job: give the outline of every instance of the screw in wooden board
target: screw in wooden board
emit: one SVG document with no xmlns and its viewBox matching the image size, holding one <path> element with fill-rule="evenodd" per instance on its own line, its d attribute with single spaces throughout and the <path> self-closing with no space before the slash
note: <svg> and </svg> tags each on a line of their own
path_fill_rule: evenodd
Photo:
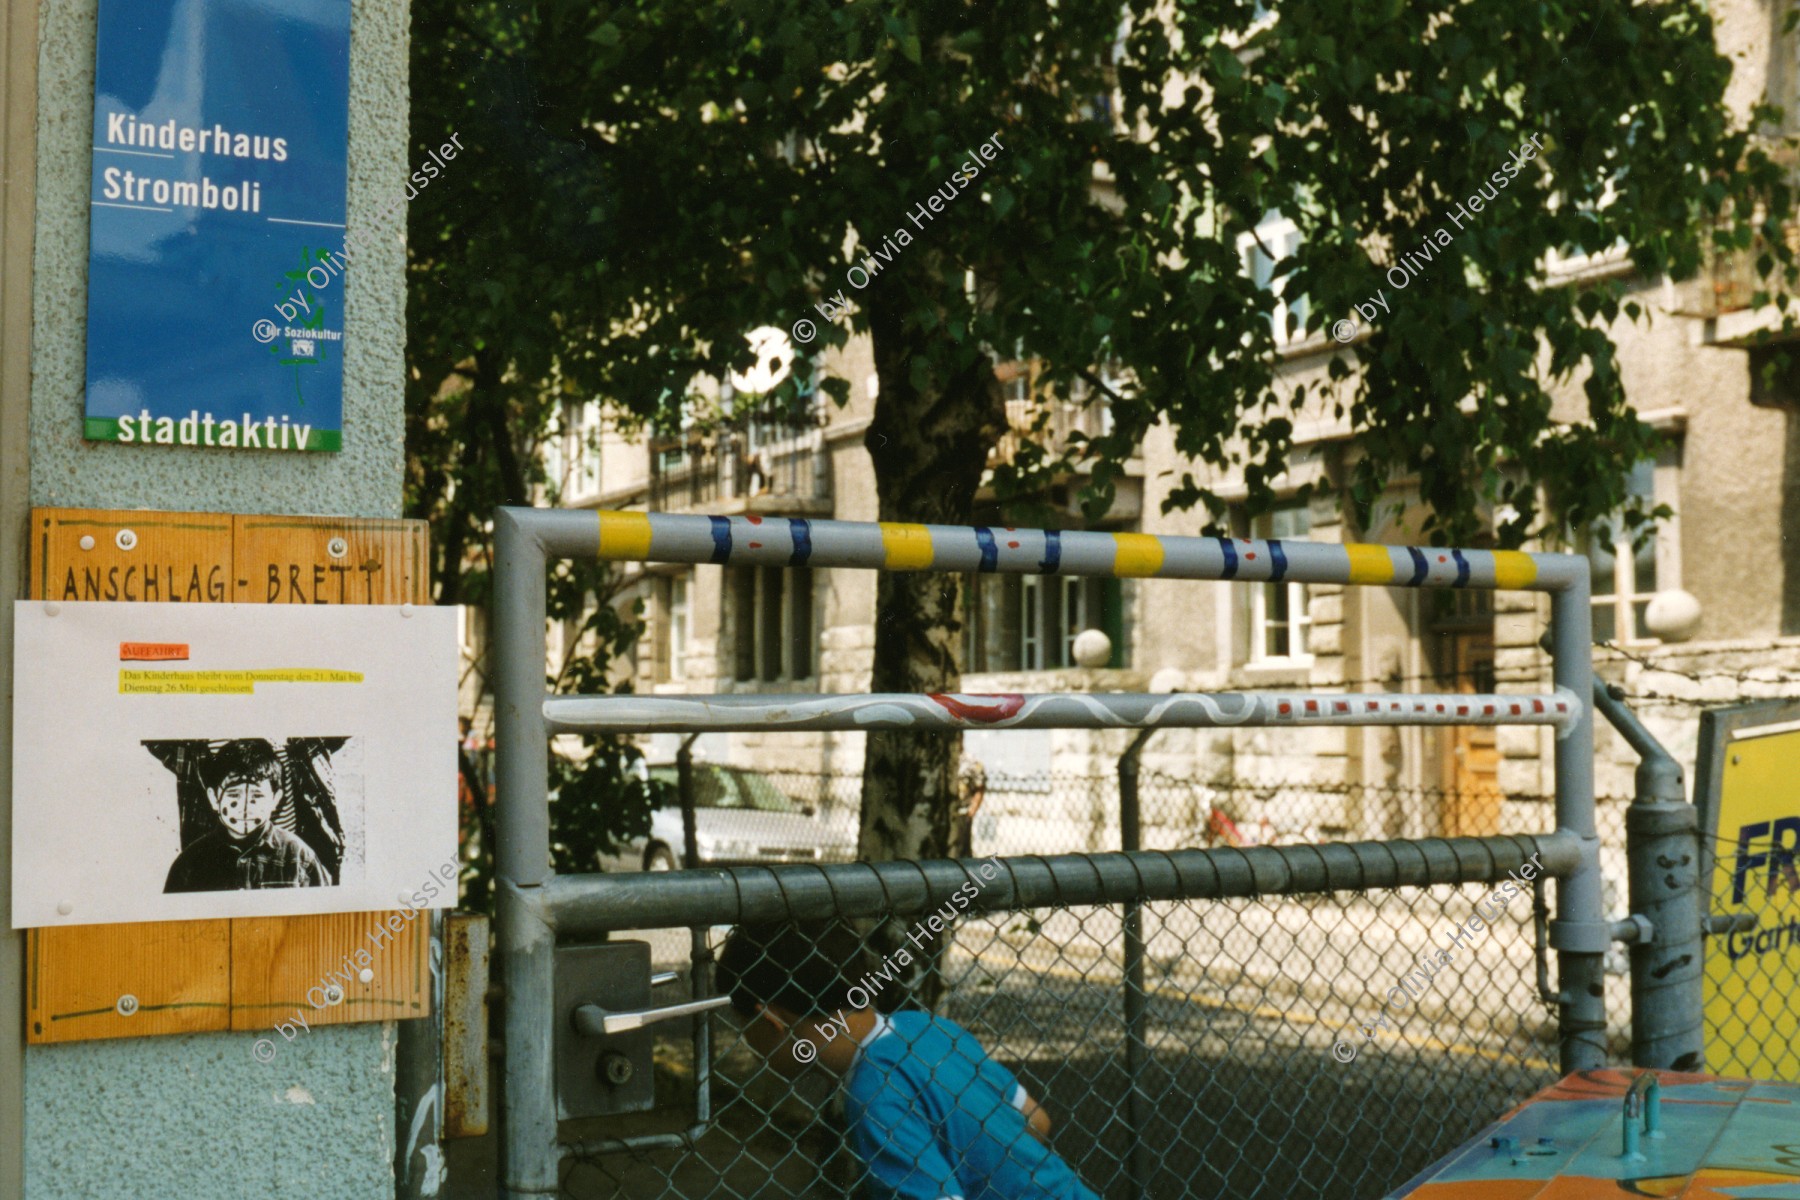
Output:
<svg viewBox="0 0 1800 1200">
<path fill-rule="evenodd" d="M 347 555 L 348 547 L 346 539 L 339 537 L 332 537 L 327 544 L 327 553 L 331 558 L 340 559 Z"/>
<path fill-rule="evenodd" d="M 83 535 L 79 540 L 79 546 L 84 551 L 91 551 L 95 546 L 95 539 L 90 535 Z"/>
<path fill-rule="evenodd" d="M 129 552 L 134 549 L 138 543 L 137 535 L 131 529 L 120 529 L 115 536 L 115 543 L 120 550 Z"/>
<path fill-rule="evenodd" d="M 120 996 L 115 1005 L 116 1011 L 122 1016 L 129 1017 L 135 1014 L 139 1008 L 139 1002 L 136 996 L 128 993 Z"/>
</svg>

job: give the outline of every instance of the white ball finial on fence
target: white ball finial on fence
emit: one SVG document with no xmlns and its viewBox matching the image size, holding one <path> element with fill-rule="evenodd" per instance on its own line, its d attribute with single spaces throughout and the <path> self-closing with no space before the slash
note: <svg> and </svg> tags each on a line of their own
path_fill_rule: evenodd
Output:
<svg viewBox="0 0 1800 1200">
<path fill-rule="evenodd" d="M 1104 668 L 1110 661 L 1112 656 L 1112 643 L 1107 634 L 1098 629 L 1086 629 L 1077 634 L 1073 644 L 1073 657 L 1079 666 L 1090 669 Z"/>
</svg>

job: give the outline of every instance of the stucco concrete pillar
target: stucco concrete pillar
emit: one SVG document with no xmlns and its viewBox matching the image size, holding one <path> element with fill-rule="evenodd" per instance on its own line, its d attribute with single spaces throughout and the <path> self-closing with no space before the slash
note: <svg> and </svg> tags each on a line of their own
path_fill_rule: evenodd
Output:
<svg viewBox="0 0 1800 1200">
<path fill-rule="evenodd" d="M 404 225 L 392 222 L 347 275 L 343 452 L 300 455 L 87 443 L 82 438 L 96 0 L 63 0 L 41 5 L 8 0 L 8 25 L 18 27 L 21 7 L 37 9 L 35 164 L 30 339 L 28 503 L 44 505 L 394 517 L 401 512 L 403 459 Z M 393 1196 L 395 1027 L 390 1023 L 319 1027 L 266 1065 L 250 1054 L 256 1032 L 149 1038 L 30 1047 L 23 1054 L 23 1181 L 27 1200 L 119 1200 L 178 1196 L 185 1200 L 245 1200 L 299 1196 L 384 1200 Z M 357 0 L 353 10 L 349 154 L 349 227 L 364 226 L 404 188 L 408 154 L 408 6 L 404 0 Z M 0 1034 L 14 1043 L 23 1033 L 16 1016 Z M 8 126 L 8 150 L 29 142 Z M 10 387 L 5 402 L 15 413 L 23 397 Z M 13 1188 L 0 1174 L 0 1196 Z M 15 1152 L 0 1142 L 0 1161 Z"/>
</svg>

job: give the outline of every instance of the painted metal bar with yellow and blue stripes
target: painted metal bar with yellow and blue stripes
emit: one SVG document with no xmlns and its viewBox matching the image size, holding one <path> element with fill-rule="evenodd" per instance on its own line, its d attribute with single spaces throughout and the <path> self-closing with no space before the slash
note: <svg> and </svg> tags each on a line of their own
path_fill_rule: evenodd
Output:
<svg viewBox="0 0 1800 1200">
<path fill-rule="evenodd" d="M 1561 591 L 1581 578 L 1587 563 L 1577 556 L 1510 551 L 1165 535 L 1125 532 L 1060 531 L 999 526 L 958 526 L 840 521 L 753 515 L 728 516 L 604 511 L 559 517 L 594 522 L 579 540 L 594 539 L 593 552 L 603 560 L 736 566 L 817 567 L 1264 582 Z"/>
</svg>

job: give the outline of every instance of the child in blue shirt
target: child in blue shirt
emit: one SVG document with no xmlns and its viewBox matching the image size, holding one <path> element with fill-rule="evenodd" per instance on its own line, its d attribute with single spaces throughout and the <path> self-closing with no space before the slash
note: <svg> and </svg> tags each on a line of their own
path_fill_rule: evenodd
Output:
<svg viewBox="0 0 1800 1200">
<path fill-rule="evenodd" d="M 866 1170 L 866 1188 L 871 1200 L 1099 1200 L 1047 1144 L 1050 1120 L 1009 1071 L 989 1057 L 973 1036 L 950 1020 L 917 1010 L 878 1014 L 869 1004 L 882 976 L 866 973 L 860 939 L 843 925 L 741 925 L 728 940 L 718 961 L 717 984 L 749 1022 L 744 1036 L 751 1047 L 783 1075 L 797 1075 L 813 1062 L 842 1077 L 851 1145 Z"/>
</svg>

